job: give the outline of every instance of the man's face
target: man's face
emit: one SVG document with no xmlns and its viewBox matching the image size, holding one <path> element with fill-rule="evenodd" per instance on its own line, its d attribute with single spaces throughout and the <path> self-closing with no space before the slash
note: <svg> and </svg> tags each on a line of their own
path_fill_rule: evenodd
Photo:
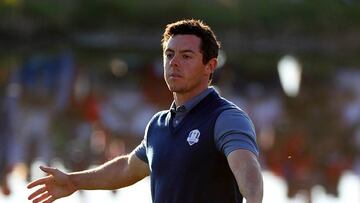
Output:
<svg viewBox="0 0 360 203">
<path fill-rule="evenodd" d="M 207 86 L 208 81 L 210 72 L 206 65 L 207 64 L 203 64 L 203 55 L 200 50 L 201 39 L 194 35 L 175 35 L 168 40 L 164 47 L 163 55 L 164 71 L 164 77 L 170 91 L 178 93 L 187 93 L 196 92 L 200 89 Z"/>
</svg>

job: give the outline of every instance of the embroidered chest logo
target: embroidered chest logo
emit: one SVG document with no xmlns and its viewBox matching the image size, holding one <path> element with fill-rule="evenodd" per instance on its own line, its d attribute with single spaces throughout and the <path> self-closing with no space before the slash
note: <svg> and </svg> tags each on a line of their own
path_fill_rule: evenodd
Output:
<svg viewBox="0 0 360 203">
<path fill-rule="evenodd" d="M 187 138 L 187 141 L 189 144 L 191 146 L 199 141 L 200 133 L 201 132 L 197 129 L 193 130 L 192 130 L 189 134 Z"/>
</svg>

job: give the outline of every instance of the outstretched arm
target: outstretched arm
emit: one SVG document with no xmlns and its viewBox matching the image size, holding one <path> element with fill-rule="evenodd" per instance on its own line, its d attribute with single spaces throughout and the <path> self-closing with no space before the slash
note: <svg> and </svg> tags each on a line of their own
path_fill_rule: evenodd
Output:
<svg viewBox="0 0 360 203">
<path fill-rule="evenodd" d="M 128 155 L 115 158 L 113 160 L 109 161 L 98 167 L 93 169 L 83 171 L 70 173 L 65 173 L 55 168 L 41 167 L 41 169 L 50 175 L 34 181 L 28 184 L 28 188 L 32 188 L 36 186 L 42 186 L 33 193 L 27 198 L 35 203 L 39 202 L 50 203 L 60 198 L 68 196 L 78 190 L 112 189 L 116 189 L 130 185 L 149 175 L 149 166 L 141 160 L 133 152 Z"/>
<path fill-rule="evenodd" d="M 228 162 L 237 182 L 240 192 L 244 197 L 248 203 L 261 203 L 263 196 L 263 181 L 260 166 L 258 161 L 256 155 L 251 152 L 247 150 L 242 149 L 238 149 L 230 153 L 227 157 Z"/>
</svg>

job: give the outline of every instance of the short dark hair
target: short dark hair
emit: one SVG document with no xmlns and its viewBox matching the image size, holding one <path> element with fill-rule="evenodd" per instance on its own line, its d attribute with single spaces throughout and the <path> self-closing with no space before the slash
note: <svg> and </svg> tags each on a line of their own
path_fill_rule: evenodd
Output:
<svg viewBox="0 0 360 203">
<path fill-rule="evenodd" d="M 162 42 L 162 46 L 164 50 L 166 44 L 170 37 L 177 35 L 183 35 L 188 34 L 197 36 L 201 39 L 200 50 L 203 55 L 203 63 L 206 64 L 210 59 L 218 57 L 220 47 L 220 43 L 217 39 L 215 34 L 209 26 L 200 20 L 192 19 L 184 19 L 186 20 L 181 20 L 167 25 L 163 34 Z"/>
</svg>

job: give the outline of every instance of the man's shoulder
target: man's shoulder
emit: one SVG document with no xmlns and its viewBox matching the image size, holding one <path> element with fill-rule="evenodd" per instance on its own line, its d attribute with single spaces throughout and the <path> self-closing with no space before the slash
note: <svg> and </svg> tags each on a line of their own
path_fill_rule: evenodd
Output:
<svg viewBox="0 0 360 203">
<path fill-rule="evenodd" d="M 228 108 L 221 112 L 218 118 L 218 120 L 231 120 L 235 118 L 238 120 L 240 119 L 241 120 L 245 119 L 246 120 L 250 120 L 250 118 L 248 114 L 243 110 L 240 108 L 236 106 L 232 106 L 232 108 Z"/>
<path fill-rule="evenodd" d="M 222 122 L 234 121 L 235 123 L 240 121 L 253 123 L 252 122 L 248 114 L 241 108 L 232 102 L 222 97 L 224 109 L 219 115 L 217 121 L 217 123 Z"/>
<path fill-rule="evenodd" d="M 241 114 L 244 113 L 246 114 L 242 109 L 231 101 L 225 98 L 220 96 L 220 98 L 222 105 L 224 109 L 224 111 L 236 112 Z"/>
<path fill-rule="evenodd" d="M 161 110 L 159 111 L 153 115 L 155 116 L 153 117 L 165 115 L 171 110 Z"/>
<path fill-rule="evenodd" d="M 166 117 L 168 114 L 170 110 L 160 110 L 162 111 L 158 111 L 158 112 L 154 114 L 153 119 L 164 117 Z"/>
<path fill-rule="evenodd" d="M 166 122 L 166 120 L 169 120 L 169 114 L 170 110 L 162 110 L 154 114 L 150 121 L 149 120 L 149 125 L 153 125 L 154 123 L 158 125 L 162 123 Z"/>
</svg>

